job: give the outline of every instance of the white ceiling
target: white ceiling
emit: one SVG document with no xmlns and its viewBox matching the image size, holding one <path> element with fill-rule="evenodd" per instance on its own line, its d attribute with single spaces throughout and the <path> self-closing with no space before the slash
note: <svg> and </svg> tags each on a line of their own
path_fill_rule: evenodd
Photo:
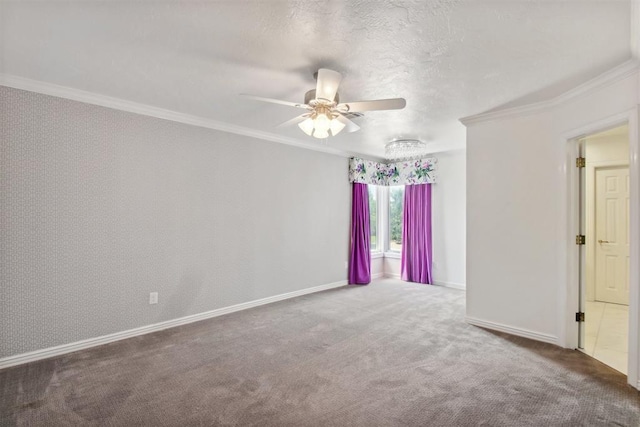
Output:
<svg viewBox="0 0 640 427">
<path fill-rule="evenodd" d="M 312 73 L 321 67 L 335 69 L 345 76 L 339 91 L 342 102 L 404 96 L 408 107 L 399 111 L 370 112 L 356 120 L 362 128 L 359 132 L 341 134 L 324 142 L 331 148 L 383 158 L 385 142 L 397 137 L 415 137 L 428 141 L 433 152 L 464 147 L 464 128 L 457 119 L 480 113 L 550 87 L 570 87 L 630 59 L 630 2 L 613 0 L 501 1 L 472 0 L 462 1 L 237 1 L 205 2 L 139 1 L 26 1 L 10 2 L 0 0 L 0 69 L 2 73 L 106 95 L 300 140 L 311 146 L 324 143 L 304 135 L 298 128 L 276 129 L 276 125 L 301 113 L 300 109 L 245 100 L 237 94 L 247 93 L 302 103 L 304 92 L 315 87 Z"/>
</svg>

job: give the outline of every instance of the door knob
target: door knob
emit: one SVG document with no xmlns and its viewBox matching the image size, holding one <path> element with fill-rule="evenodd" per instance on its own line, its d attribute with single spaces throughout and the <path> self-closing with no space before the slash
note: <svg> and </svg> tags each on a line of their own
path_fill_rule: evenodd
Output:
<svg viewBox="0 0 640 427">
<path fill-rule="evenodd" d="M 610 243 L 610 242 L 606 240 L 600 240 L 602 239 L 598 240 L 598 243 L 602 244 L 603 243 Z"/>
</svg>

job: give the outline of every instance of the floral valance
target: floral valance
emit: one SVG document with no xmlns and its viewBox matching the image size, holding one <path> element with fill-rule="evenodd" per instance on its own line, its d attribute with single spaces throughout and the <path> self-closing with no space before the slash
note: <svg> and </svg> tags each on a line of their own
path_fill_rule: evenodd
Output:
<svg viewBox="0 0 640 427">
<path fill-rule="evenodd" d="M 352 182 L 386 186 L 395 185 L 410 185 L 436 182 L 436 170 L 437 158 L 428 158 L 416 160 L 412 160 L 390 163 L 382 163 L 356 158 L 351 158 L 349 168 L 349 181 Z"/>
</svg>

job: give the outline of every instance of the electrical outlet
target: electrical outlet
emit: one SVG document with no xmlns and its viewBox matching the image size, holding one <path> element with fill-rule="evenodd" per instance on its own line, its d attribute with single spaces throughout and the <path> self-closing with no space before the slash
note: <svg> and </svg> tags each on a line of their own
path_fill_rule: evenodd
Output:
<svg viewBox="0 0 640 427">
<path fill-rule="evenodd" d="M 158 292 L 151 292 L 149 295 L 149 304 L 157 304 L 158 302 Z"/>
<path fill-rule="evenodd" d="M 348 261 L 345 261 L 344 264 L 344 268 L 347 269 L 348 269 Z"/>
</svg>

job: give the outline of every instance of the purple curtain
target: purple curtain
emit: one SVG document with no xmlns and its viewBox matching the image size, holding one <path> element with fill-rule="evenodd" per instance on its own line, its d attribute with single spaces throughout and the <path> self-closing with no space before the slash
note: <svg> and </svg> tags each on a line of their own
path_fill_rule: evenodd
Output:
<svg viewBox="0 0 640 427">
<path fill-rule="evenodd" d="M 401 269 L 401 276 L 403 280 L 412 282 L 428 284 L 432 284 L 432 245 L 431 222 L 431 184 L 405 185 L 403 216 Z"/>
<path fill-rule="evenodd" d="M 351 243 L 349 269 L 349 284 L 368 284 L 371 280 L 370 235 L 369 198 L 367 184 L 353 183 L 352 196 Z"/>
</svg>

